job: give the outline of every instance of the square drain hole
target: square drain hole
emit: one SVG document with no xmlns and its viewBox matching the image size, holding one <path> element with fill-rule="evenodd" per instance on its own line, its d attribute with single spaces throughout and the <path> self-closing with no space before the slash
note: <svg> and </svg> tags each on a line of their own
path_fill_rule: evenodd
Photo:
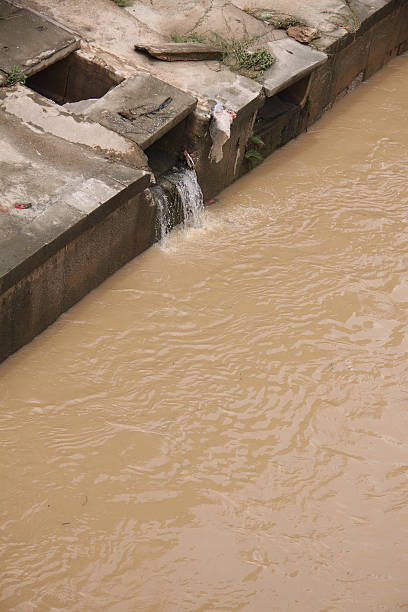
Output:
<svg viewBox="0 0 408 612">
<path fill-rule="evenodd" d="M 61 105 L 70 102 L 100 98 L 123 80 L 103 66 L 88 61 L 75 52 L 30 77 L 26 81 L 26 86 Z"/>
</svg>

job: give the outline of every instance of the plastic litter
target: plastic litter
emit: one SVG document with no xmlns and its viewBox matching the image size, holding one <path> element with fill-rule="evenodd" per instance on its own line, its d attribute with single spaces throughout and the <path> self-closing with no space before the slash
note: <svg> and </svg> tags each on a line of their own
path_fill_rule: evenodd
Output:
<svg viewBox="0 0 408 612">
<path fill-rule="evenodd" d="M 186 149 L 185 151 L 184 149 L 184 157 L 187 165 L 190 169 L 194 169 L 195 168 L 195 164 L 194 161 L 191 156 Z"/>
<path fill-rule="evenodd" d="M 217 103 L 211 108 L 210 115 L 211 118 L 209 131 L 212 141 L 212 145 L 209 154 L 209 158 L 211 162 L 219 163 L 223 158 L 223 145 L 230 139 L 230 129 L 232 122 L 236 117 L 236 113 L 225 108 L 223 104 Z"/>
</svg>

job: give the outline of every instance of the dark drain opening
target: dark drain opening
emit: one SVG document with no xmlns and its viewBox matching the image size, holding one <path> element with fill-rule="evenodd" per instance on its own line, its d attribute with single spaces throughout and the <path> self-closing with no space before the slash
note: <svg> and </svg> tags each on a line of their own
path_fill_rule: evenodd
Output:
<svg viewBox="0 0 408 612">
<path fill-rule="evenodd" d="M 184 162 L 184 158 L 183 153 L 187 146 L 188 135 L 187 126 L 189 117 L 187 117 L 144 151 L 147 156 L 149 161 L 149 165 L 157 178 L 174 166 L 178 166 L 180 162 Z"/>
<path fill-rule="evenodd" d="M 104 67 L 89 61 L 74 52 L 65 58 L 28 78 L 25 82 L 27 86 L 35 91 L 59 104 L 101 97 L 123 80 Z"/>
</svg>

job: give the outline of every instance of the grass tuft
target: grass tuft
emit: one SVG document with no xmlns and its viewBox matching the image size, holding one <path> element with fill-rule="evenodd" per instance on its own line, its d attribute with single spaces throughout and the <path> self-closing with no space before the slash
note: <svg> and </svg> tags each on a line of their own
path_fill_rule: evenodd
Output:
<svg viewBox="0 0 408 612">
<path fill-rule="evenodd" d="M 112 0 L 117 6 L 122 7 L 126 7 L 131 5 L 132 4 L 131 0 Z"/>
<path fill-rule="evenodd" d="M 272 25 L 277 29 L 282 29 L 287 30 L 289 27 L 294 26 L 300 26 L 305 25 L 302 23 L 294 17 L 289 17 L 273 19 L 273 18 L 268 22 Z"/>
<path fill-rule="evenodd" d="M 219 47 L 224 56 L 223 62 L 232 70 L 260 82 L 262 81 L 264 72 L 275 63 L 275 59 L 266 47 L 255 49 L 251 49 L 259 39 L 259 36 L 251 37 L 246 35 L 239 39 L 227 39 L 214 32 L 212 41 L 215 46 Z"/>
<path fill-rule="evenodd" d="M 12 70 L 8 73 L 7 84 L 8 85 L 14 85 L 18 83 L 24 85 L 26 81 L 26 76 L 21 69 L 17 66 L 13 66 Z"/>
<path fill-rule="evenodd" d="M 192 33 L 184 35 L 179 35 L 181 34 L 174 33 L 170 35 L 170 39 L 174 42 L 179 43 L 198 42 L 201 43 L 206 41 L 195 32 L 192 32 Z"/>
</svg>

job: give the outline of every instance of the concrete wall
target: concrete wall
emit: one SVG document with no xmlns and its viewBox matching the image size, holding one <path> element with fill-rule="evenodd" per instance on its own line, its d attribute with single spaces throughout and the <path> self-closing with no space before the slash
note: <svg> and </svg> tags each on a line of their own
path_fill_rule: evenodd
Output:
<svg viewBox="0 0 408 612">
<path fill-rule="evenodd" d="M 154 226 L 155 208 L 149 193 L 144 192 L 130 199 L 110 214 L 63 247 L 59 251 L 0 296 L 0 361 L 30 341 L 73 305 L 109 276 L 134 257 L 146 249 L 152 244 L 154 237 L 153 230 Z"/>
</svg>

